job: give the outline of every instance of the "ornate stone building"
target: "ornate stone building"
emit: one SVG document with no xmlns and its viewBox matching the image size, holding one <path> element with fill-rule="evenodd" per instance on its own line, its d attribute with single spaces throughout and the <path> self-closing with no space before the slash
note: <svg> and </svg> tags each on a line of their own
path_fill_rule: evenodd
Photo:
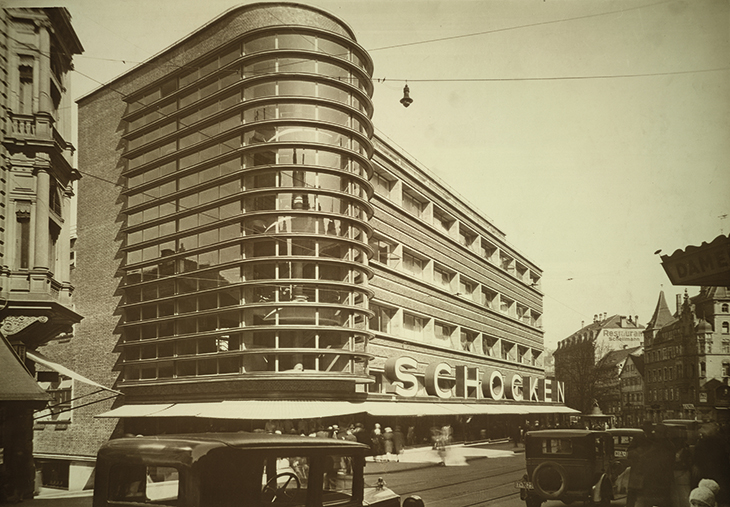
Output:
<svg viewBox="0 0 730 507">
<path fill-rule="evenodd" d="M 31 456 L 34 410 L 44 406 L 43 397 L 23 389 L 27 377 L 35 382 L 34 352 L 41 346 L 61 337 L 71 336 L 72 326 L 82 318 L 71 306 L 72 287 L 70 280 L 71 214 L 72 183 L 80 177 L 73 167 L 71 137 L 71 104 L 67 89 L 67 75 L 72 67 L 72 57 L 83 49 L 72 27 L 69 12 L 64 8 L 0 9 L 0 200 L 0 329 L 5 359 L 18 361 L 22 368 L 3 368 L 0 404 L 0 447 L 4 455 L 0 467 L 0 494 L 15 499 L 32 496 L 35 473 Z M 17 395 L 26 391 L 34 402 L 25 404 Z M 55 393 L 47 398 L 65 397 L 67 393 Z"/>
<path fill-rule="evenodd" d="M 688 418 L 723 422 L 729 420 L 730 394 L 728 383 L 730 375 L 730 292 L 726 286 L 714 287 L 701 287 L 699 294 L 690 298 L 685 291 L 684 299 L 678 295 L 676 312 L 672 317 L 661 292 L 655 313 L 657 318 L 652 320 L 645 330 L 645 403 L 648 417 L 654 422 L 669 418 Z"/>
</svg>

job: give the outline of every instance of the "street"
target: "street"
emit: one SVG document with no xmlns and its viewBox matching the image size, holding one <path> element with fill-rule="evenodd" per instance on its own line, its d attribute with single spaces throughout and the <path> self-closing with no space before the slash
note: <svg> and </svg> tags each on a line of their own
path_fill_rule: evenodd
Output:
<svg viewBox="0 0 730 507">
<path fill-rule="evenodd" d="M 519 497 L 519 490 L 515 488 L 515 482 L 521 478 L 525 472 L 524 455 L 519 447 L 514 453 L 511 445 L 506 444 L 499 446 L 484 445 L 467 447 L 455 446 L 445 456 L 446 466 L 438 466 L 440 456 L 430 449 L 412 449 L 401 457 L 399 462 L 367 463 L 365 470 L 365 486 L 374 486 L 379 478 L 383 479 L 387 487 L 400 495 L 402 499 L 410 495 L 419 495 L 428 507 L 463 507 L 491 505 L 510 507 L 524 507 L 524 503 Z M 29 507 L 92 507 L 92 497 L 87 496 L 72 498 L 37 498 L 23 503 Z M 547 501 L 541 507 L 560 507 L 564 505 L 561 501 Z M 623 499 L 612 503 L 612 507 L 619 507 L 625 504 Z"/>
<path fill-rule="evenodd" d="M 380 474 L 374 472 L 375 465 L 366 466 L 366 484 L 370 485 L 376 481 L 378 477 L 382 477 L 388 487 L 400 495 L 402 499 L 410 495 L 419 495 L 427 507 L 465 507 L 491 505 L 498 505 L 508 507 L 524 507 L 525 503 L 519 497 L 519 491 L 514 485 L 525 473 L 525 458 L 522 452 L 510 453 L 511 446 L 506 445 L 499 451 L 492 446 L 484 446 L 454 449 L 455 453 L 466 453 L 466 461 L 460 466 L 439 466 L 435 463 L 423 463 L 418 467 L 402 467 L 396 463 L 376 464 L 383 469 Z M 541 507 L 560 507 L 565 505 L 560 501 L 547 501 Z M 625 498 L 612 502 L 612 507 L 619 507 L 625 505 Z M 477 454 L 480 450 L 484 451 L 484 455 Z"/>
</svg>

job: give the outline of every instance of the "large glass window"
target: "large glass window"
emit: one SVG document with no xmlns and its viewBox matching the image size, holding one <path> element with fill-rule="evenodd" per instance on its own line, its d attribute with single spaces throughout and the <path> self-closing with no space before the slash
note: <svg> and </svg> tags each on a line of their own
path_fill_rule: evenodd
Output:
<svg viewBox="0 0 730 507">
<path fill-rule="evenodd" d="M 417 277 L 422 278 L 425 265 L 425 261 L 422 259 L 408 252 L 403 252 L 403 269 L 407 272 Z"/>
<path fill-rule="evenodd" d="M 409 313 L 404 313 L 403 320 L 403 324 L 406 337 L 418 340 L 422 340 L 425 323 L 425 319 Z"/>
</svg>

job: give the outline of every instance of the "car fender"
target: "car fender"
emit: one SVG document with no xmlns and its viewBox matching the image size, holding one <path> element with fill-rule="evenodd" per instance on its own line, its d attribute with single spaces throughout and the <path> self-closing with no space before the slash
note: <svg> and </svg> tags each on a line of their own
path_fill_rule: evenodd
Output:
<svg viewBox="0 0 730 507">
<path fill-rule="evenodd" d="M 603 498 L 603 491 L 612 491 L 612 486 L 609 477 L 604 472 L 601 476 L 597 482 L 592 488 L 592 493 L 591 498 L 594 503 L 599 503 Z M 608 484 L 608 489 L 603 489 L 605 488 L 604 484 Z M 610 501 L 610 492 L 608 498 Z"/>
</svg>

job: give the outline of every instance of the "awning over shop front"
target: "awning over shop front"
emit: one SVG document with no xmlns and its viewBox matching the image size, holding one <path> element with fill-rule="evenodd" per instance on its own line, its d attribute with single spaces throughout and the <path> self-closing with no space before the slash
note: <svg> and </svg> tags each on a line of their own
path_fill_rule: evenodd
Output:
<svg viewBox="0 0 730 507">
<path fill-rule="evenodd" d="M 260 420 L 311 419 L 366 413 L 378 417 L 434 416 L 496 414 L 578 413 L 576 410 L 560 405 L 500 404 L 484 404 L 372 401 L 358 402 L 336 401 L 280 400 L 237 400 L 235 401 L 138 405 L 126 405 L 95 416 L 103 418 L 140 417 L 194 417 L 224 419 Z"/>
<path fill-rule="evenodd" d="M 124 405 L 107 412 L 98 415 L 95 417 L 112 418 L 143 417 L 149 417 L 163 410 L 172 406 L 173 404 L 167 403 L 169 404 L 156 404 L 134 405 Z"/>
<path fill-rule="evenodd" d="M 0 336 L 0 370 L 2 377 L 2 382 L 0 382 L 0 402 L 29 402 L 41 407 L 45 406 L 50 399 L 49 395 L 41 389 L 29 372 L 18 357 L 13 348 L 1 334 Z"/>
<path fill-rule="evenodd" d="M 109 388 L 91 380 L 53 360 L 48 358 L 36 351 L 27 351 L 26 356 L 35 362 L 43 365 L 61 374 L 83 383 L 120 395 L 123 393 L 110 388 Z"/>
</svg>

